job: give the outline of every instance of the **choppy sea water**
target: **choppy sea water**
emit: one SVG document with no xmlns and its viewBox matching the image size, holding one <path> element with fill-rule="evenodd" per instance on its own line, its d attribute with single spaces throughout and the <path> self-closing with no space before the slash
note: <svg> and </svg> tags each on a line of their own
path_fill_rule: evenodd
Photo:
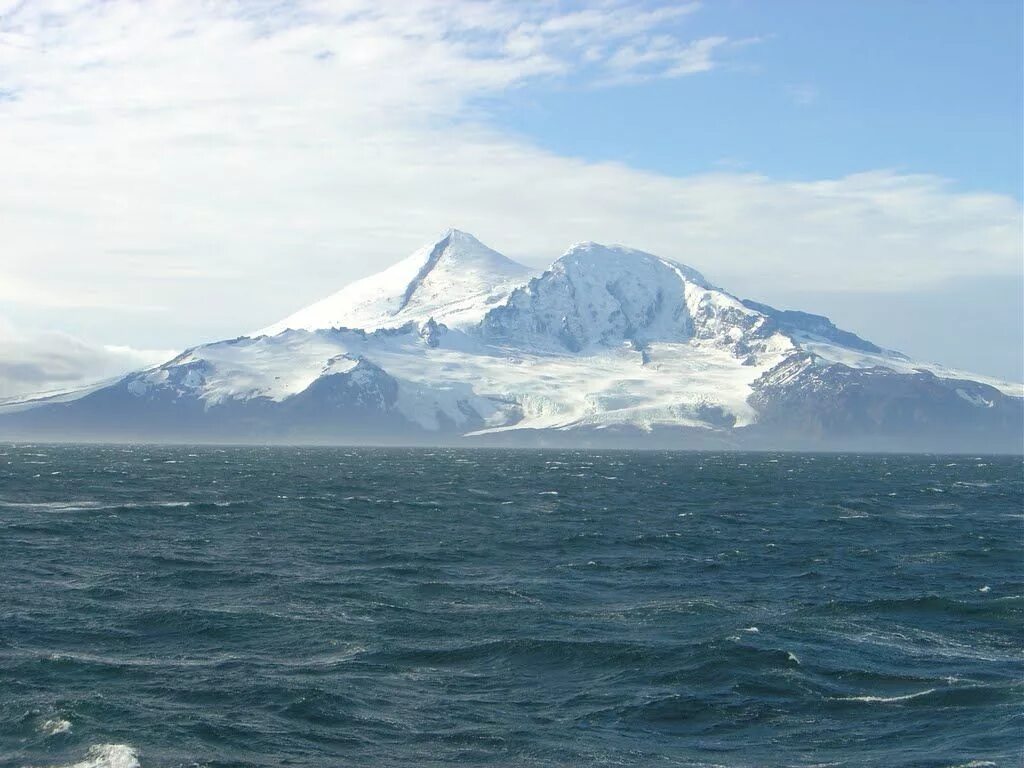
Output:
<svg viewBox="0 0 1024 768">
<path fill-rule="evenodd" d="M 1023 465 L 1020 458 L 975 457 L 337 449 L 0 446 L 0 765 L 92 768 L 178 766 L 684 765 L 701 766 L 1000 766 L 1020 764 L 1024 695 Z"/>
</svg>

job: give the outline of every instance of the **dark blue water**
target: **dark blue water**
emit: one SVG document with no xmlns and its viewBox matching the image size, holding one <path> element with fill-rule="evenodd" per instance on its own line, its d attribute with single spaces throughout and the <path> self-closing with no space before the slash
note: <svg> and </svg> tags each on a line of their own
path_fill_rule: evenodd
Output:
<svg viewBox="0 0 1024 768">
<path fill-rule="evenodd" d="M 1024 468 L 1019 458 L 502 451 L 0 446 L 0 765 L 114 766 L 548 765 L 897 766 L 1017 765 L 1021 762 L 1024 588 L 1021 557 Z"/>
</svg>

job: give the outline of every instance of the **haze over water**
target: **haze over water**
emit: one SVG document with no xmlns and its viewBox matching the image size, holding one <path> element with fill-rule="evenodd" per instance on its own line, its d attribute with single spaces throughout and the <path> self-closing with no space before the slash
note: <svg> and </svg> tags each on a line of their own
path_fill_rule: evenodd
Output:
<svg viewBox="0 0 1024 768">
<path fill-rule="evenodd" d="M 1021 761 L 1024 591 L 1020 555 L 1024 468 L 1020 457 L 498 451 L 20 445 L 0 450 L 0 766 L 517 765 L 925 766 L 1012 765 Z"/>
</svg>

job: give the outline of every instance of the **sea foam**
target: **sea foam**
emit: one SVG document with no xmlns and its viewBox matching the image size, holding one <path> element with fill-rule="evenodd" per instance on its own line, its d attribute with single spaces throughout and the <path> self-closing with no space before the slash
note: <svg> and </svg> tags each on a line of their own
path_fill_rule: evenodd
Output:
<svg viewBox="0 0 1024 768">
<path fill-rule="evenodd" d="M 65 766 L 60 768 L 140 768 L 137 754 L 134 748 L 129 745 L 119 744 L 99 744 L 90 747 L 84 760 Z"/>
</svg>

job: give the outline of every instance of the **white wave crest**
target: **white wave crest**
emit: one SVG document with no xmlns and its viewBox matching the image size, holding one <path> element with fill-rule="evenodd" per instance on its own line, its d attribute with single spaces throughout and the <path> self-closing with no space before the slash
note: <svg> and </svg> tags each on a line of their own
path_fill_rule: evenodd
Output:
<svg viewBox="0 0 1024 768">
<path fill-rule="evenodd" d="M 833 698 L 834 701 L 853 701 L 873 703 L 887 703 L 905 701 L 928 695 L 935 692 L 934 688 L 914 693 L 897 696 L 888 697 L 867 695 L 863 696 L 837 697 Z"/>
<path fill-rule="evenodd" d="M 71 722 L 63 718 L 57 717 L 45 721 L 39 727 L 39 731 L 45 735 L 50 736 L 69 732 L 72 726 Z"/>
<path fill-rule="evenodd" d="M 107 503 L 86 500 L 80 501 L 24 502 L 15 502 L 0 500 L 0 507 L 31 510 L 38 510 L 56 512 L 94 512 L 118 509 L 133 509 L 153 507 L 160 508 L 169 508 L 188 507 L 192 505 L 192 501 L 166 501 L 136 502 L 130 501 L 115 503 Z"/>
<path fill-rule="evenodd" d="M 119 744 L 100 744 L 89 747 L 85 760 L 57 768 L 141 768 L 135 749 L 129 745 Z"/>
</svg>

